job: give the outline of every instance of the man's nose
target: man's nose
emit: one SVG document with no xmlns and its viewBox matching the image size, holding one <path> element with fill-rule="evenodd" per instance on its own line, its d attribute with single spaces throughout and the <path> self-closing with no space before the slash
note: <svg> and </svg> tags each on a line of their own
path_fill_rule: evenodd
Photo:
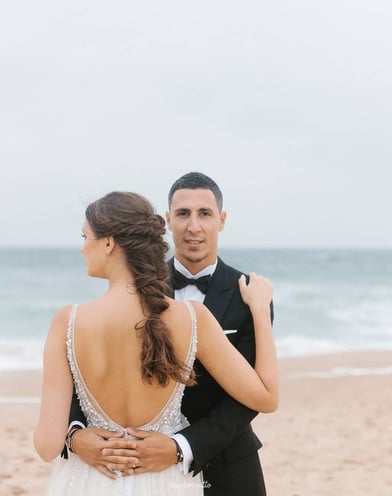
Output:
<svg viewBox="0 0 392 496">
<path fill-rule="evenodd" d="M 190 216 L 188 222 L 188 231 L 193 232 L 201 231 L 199 230 L 201 229 L 199 220 L 197 216 Z"/>
</svg>

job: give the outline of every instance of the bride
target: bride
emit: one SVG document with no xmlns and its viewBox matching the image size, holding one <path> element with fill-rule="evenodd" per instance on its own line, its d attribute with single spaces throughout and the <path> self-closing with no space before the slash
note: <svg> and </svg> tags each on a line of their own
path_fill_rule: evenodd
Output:
<svg viewBox="0 0 392 496">
<path fill-rule="evenodd" d="M 184 387 L 198 383 L 191 370 L 196 357 L 226 391 L 239 402 L 256 411 L 269 412 L 277 409 L 278 399 L 277 359 L 270 321 L 270 302 L 272 298 L 272 286 L 269 280 L 252 273 L 248 285 L 243 275 L 239 281 L 242 299 L 249 305 L 254 320 L 256 347 L 256 362 L 254 370 L 231 344 L 208 309 L 201 303 L 176 301 L 166 296 L 169 275 L 165 257 L 168 247 L 164 239 L 165 223 L 145 198 L 135 193 L 113 192 L 88 205 L 82 234 L 84 241 L 82 249 L 89 276 L 108 279 L 108 291 L 90 303 L 63 307 L 53 318 L 45 346 L 41 405 L 39 421 L 34 433 L 34 444 L 39 455 L 48 462 L 60 455 L 68 427 L 68 418 L 74 385 L 89 426 L 108 429 L 114 432 L 124 431 L 127 425 L 171 435 L 189 424 L 180 409 Z M 203 482 L 201 476 L 184 475 L 175 464 L 162 472 L 137 474 L 137 466 L 133 472 L 138 477 L 123 477 L 118 472 L 112 480 L 83 462 L 76 454 L 70 453 L 69 460 L 59 459 L 53 473 L 48 494 L 54 496 L 95 494 L 94 496 L 122 495 L 153 496 L 171 495 L 203 496 Z"/>
</svg>

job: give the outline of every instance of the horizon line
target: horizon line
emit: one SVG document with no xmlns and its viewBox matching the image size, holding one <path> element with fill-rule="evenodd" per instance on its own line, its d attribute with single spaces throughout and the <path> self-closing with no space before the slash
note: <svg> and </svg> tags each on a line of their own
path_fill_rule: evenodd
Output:
<svg viewBox="0 0 392 496">
<path fill-rule="evenodd" d="M 379 251 L 381 250 L 385 251 L 392 250 L 392 246 L 383 246 L 341 245 L 278 245 L 273 246 L 263 245 L 254 246 L 250 245 L 227 245 L 223 244 L 218 247 L 218 251 L 222 249 L 249 250 L 255 249 L 256 250 L 370 250 Z M 20 244 L 12 245 L 0 245 L 0 250 L 15 249 L 38 249 L 42 250 L 49 249 L 75 249 L 79 250 L 81 246 L 77 245 L 18 245 Z M 169 250 L 169 251 L 173 249 L 172 245 Z"/>
</svg>

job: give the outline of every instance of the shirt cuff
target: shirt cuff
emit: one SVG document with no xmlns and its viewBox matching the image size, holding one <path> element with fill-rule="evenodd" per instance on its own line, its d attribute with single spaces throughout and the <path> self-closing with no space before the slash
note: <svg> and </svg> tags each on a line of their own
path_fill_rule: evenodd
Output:
<svg viewBox="0 0 392 496">
<path fill-rule="evenodd" d="M 193 461 L 193 453 L 189 443 L 187 439 L 181 434 L 177 433 L 170 437 L 176 440 L 180 447 L 182 451 L 183 455 L 183 461 L 178 464 L 182 472 L 185 474 L 189 473 L 191 465 Z"/>
<path fill-rule="evenodd" d="M 72 421 L 69 425 L 67 432 L 67 436 L 68 434 L 72 428 L 76 426 L 80 426 L 82 428 L 86 428 L 86 427 L 82 422 L 78 421 Z"/>
</svg>

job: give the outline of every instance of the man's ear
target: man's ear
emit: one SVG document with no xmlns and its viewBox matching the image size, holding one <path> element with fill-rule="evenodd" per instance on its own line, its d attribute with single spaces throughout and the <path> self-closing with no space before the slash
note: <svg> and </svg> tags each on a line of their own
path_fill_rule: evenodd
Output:
<svg viewBox="0 0 392 496">
<path fill-rule="evenodd" d="M 221 213 L 220 211 L 220 224 L 218 228 L 219 231 L 223 231 L 226 220 L 227 215 L 226 211 L 222 211 Z"/>
<path fill-rule="evenodd" d="M 165 218 L 166 216 L 166 222 L 169 229 L 169 230 L 173 230 L 171 228 L 171 218 L 170 211 L 166 211 Z"/>
</svg>

